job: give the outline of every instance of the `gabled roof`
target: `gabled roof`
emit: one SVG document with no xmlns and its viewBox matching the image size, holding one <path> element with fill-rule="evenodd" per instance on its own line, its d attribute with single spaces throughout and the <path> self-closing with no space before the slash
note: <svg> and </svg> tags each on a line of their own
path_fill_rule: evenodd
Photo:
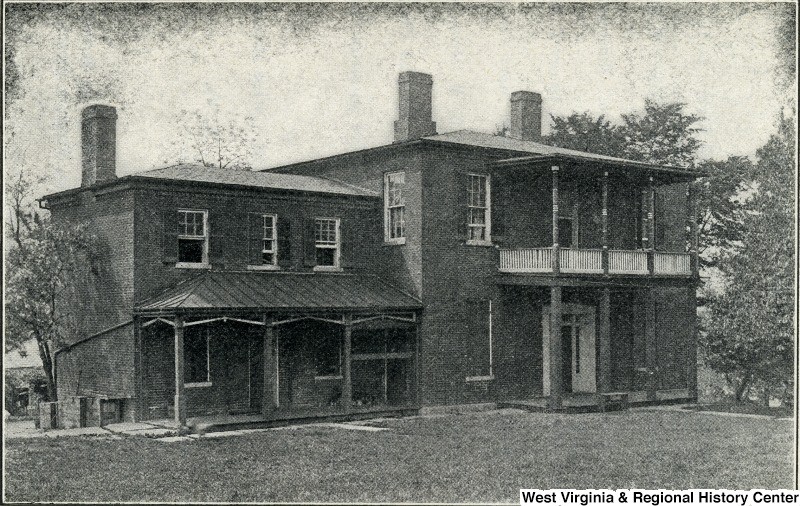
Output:
<svg viewBox="0 0 800 506">
<path fill-rule="evenodd" d="M 137 173 L 131 176 L 147 178 L 223 184 L 242 185 L 263 188 L 362 196 L 378 196 L 376 192 L 351 185 L 320 177 L 241 170 L 210 168 L 195 164 L 183 164 Z"/>
<path fill-rule="evenodd" d="M 199 275 L 170 289 L 158 296 L 135 305 L 135 312 L 146 314 L 169 312 L 216 310 L 302 310 L 306 311 L 382 309 L 410 310 L 422 307 L 419 300 L 384 282 L 375 276 L 334 273 L 294 273 L 243 271 L 211 271 Z"/>
</svg>

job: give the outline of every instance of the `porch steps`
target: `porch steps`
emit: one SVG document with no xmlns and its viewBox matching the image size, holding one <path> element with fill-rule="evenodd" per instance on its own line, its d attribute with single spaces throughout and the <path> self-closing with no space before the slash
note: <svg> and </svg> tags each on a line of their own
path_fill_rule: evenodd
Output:
<svg viewBox="0 0 800 506">
<path fill-rule="evenodd" d="M 511 408 L 540 413 L 551 413 L 574 414 L 624 410 L 628 409 L 627 395 L 625 394 L 623 399 L 616 399 L 620 394 L 605 394 L 609 397 L 606 401 L 604 409 L 596 395 L 573 395 L 564 397 L 562 401 L 562 407 L 554 409 L 548 407 L 547 397 L 519 400 L 501 401 L 497 403 L 499 408 Z"/>
</svg>

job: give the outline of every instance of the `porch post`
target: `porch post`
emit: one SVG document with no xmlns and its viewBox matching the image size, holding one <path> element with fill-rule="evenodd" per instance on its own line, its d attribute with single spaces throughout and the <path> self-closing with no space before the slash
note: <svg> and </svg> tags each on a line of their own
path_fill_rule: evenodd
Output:
<svg viewBox="0 0 800 506">
<path fill-rule="evenodd" d="M 180 428 L 186 426 L 186 403 L 184 387 L 185 380 L 184 373 L 184 323 L 181 315 L 176 315 L 174 322 L 174 347 L 175 369 L 175 385 L 174 408 L 174 419 Z"/>
<path fill-rule="evenodd" d="M 608 276 L 609 272 L 609 259 L 608 236 L 608 171 L 604 171 L 602 182 L 602 213 L 601 217 L 602 221 L 602 263 L 603 273 Z"/>
<path fill-rule="evenodd" d="M 551 166 L 552 176 L 552 245 L 552 268 L 553 274 L 558 275 L 560 272 L 560 254 L 558 217 L 559 215 L 559 166 Z"/>
<path fill-rule="evenodd" d="M 658 377 L 657 370 L 657 358 L 656 327 L 655 329 L 656 321 L 655 296 L 653 287 L 647 287 L 645 294 L 645 347 L 646 361 L 648 373 L 647 390 L 647 399 L 655 402 Z"/>
<path fill-rule="evenodd" d="M 562 406 L 562 369 L 561 336 L 562 314 L 562 286 L 553 286 L 551 289 L 551 298 L 549 358 L 550 393 L 548 399 L 548 409 L 560 409 Z"/>
<path fill-rule="evenodd" d="M 697 336 L 698 332 L 697 325 L 697 308 L 696 285 L 693 281 L 687 289 L 687 301 L 689 334 L 689 341 L 687 344 L 687 388 L 691 397 L 695 400 L 697 399 Z"/>
<path fill-rule="evenodd" d="M 263 344 L 263 375 L 262 398 L 262 414 L 267 414 L 277 409 L 275 401 L 275 393 L 277 390 L 275 368 L 273 353 L 274 343 L 274 328 L 271 318 L 265 314 L 263 318 L 264 325 Z"/>
<path fill-rule="evenodd" d="M 598 354 L 598 367 L 597 371 L 598 385 L 598 392 L 602 394 L 611 391 L 611 357 L 610 334 L 610 288 L 602 288 L 601 297 L 599 308 L 599 322 L 598 337 L 599 341 Z"/>
<path fill-rule="evenodd" d="M 352 328 L 352 315 L 347 313 L 344 317 L 345 324 L 344 327 L 344 349 L 343 354 L 342 405 L 345 413 L 349 413 L 352 408 L 352 387 L 351 366 Z"/>
<path fill-rule="evenodd" d="M 143 343 L 141 321 L 140 317 L 135 316 L 133 320 L 134 326 L 134 384 L 135 408 L 134 421 L 140 421 L 145 420 L 146 403 L 144 398 L 143 377 L 143 351 L 142 349 Z"/>
<path fill-rule="evenodd" d="M 647 220 L 648 226 L 647 230 L 648 244 L 647 258 L 648 268 L 649 275 L 654 275 L 654 261 L 655 239 L 655 225 L 654 221 L 655 211 L 655 193 L 654 180 L 652 174 L 648 178 L 647 203 Z"/>
<path fill-rule="evenodd" d="M 697 277 L 699 272 L 698 243 L 699 239 L 697 219 L 697 203 L 696 192 L 690 182 L 687 188 L 687 193 L 689 221 L 689 248 L 691 267 L 691 273 L 693 277 Z"/>
</svg>

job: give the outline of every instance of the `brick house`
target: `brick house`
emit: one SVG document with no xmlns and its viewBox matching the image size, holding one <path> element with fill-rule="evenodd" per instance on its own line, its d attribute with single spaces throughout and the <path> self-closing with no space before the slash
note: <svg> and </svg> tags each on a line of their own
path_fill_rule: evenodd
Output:
<svg viewBox="0 0 800 506">
<path fill-rule="evenodd" d="M 693 202 L 688 183 L 701 174 L 693 170 L 649 164 L 541 145 L 541 96 L 524 90 L 511 95 L 510 134 L 504 137 L 466 131 L 437 134 L 431 111 L 432 76 L 406 71 L 399 77 L 399 115 L 392 144 L 256 172 L 226 171 L 184 164 L 117 178 L 115 171 L 115 109 L 92 105 L 82 112 L 82 187 L 43 197 L 55 220 L 87 221 L 104 244 L 98 276 L 75 281 L 75 316 L 85 337 L 56 353 L 59 398 L 65 406 L 85 403 L 87 425 L 114 419 L 137 420 L 217 416 L 242 424 L 306 418 L 371 416 L 455 404 L 502 403 L 546 410 L 595 409 L 611 398 L 644 403 L 696 399 L 696 228 L 690 219 Z"/>
</svg>

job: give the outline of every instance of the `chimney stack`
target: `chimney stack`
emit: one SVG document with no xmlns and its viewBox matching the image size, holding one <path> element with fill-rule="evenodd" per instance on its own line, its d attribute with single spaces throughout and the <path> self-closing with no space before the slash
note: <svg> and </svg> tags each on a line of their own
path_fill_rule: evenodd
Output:
<svg viewBox="0 0 800 506">
<path fill-rule="evenodd" d="M 436 134 L 436 126 L 432 119 L 432 75 L 408 71 L 399 74 L 399 119 L 394 122 L 395 134 L 394 143 L 402 142 Z"/>
<path fill-rule="evenodd" d="M 509 136 L 519 140 L 541 142 L 541 132 L 542 116 L 541 107 L 542 99 L 539 93 L 527 91 L 516 91 L 511 94 L 511 107 Z"/>
<path fill-rule="evenodd" d="M 112 180 L 116 178 L 116 122 L 117 117 L 116 108 L 109 106 L 96 104 L 85 107 L 82 113 L 81 139 L 82 157 L 82 187 L 87 187 L 99 182 Z"/>
</svg>

